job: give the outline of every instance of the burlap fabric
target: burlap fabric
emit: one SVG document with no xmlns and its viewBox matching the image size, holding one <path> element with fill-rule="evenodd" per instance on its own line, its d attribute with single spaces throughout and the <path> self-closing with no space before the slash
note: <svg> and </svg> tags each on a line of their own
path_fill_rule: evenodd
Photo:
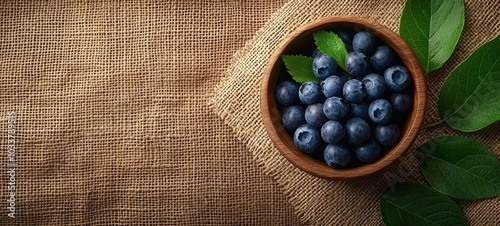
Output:
<svg viewBox="0 0 500 226">
<path fill-rule="evenodd" d="M 314 1 L 292 0 L 277 11 L 263 28 L 259 30 L 245 48 L 239 51 L 227 72 L 227 77 L 220 85 L 212 101 L 212 105 L 217 113 L 234 129 L 238 136 L 248 147 L 257 163 L 278 182 L 294 207 L 301 220 L 309 224 L 320 225 L 382 225 L 378 207 L 382 193 L 388 185 L 396 181 L 407 180 L 425 183 L 418 169 L 418 163 L 413 151 L 416 147 L 434 136 L 455 134 L 471 137 L 483 143 L 500 156 L 500 124 L 498 123 L 478 132 L 465 134 L 456 132 L 444 124 L 421 132 L 411 151 L 401 158 L 398 162 L 382 173 L 361 180 L 346 182 L 328 181 L 311 176 L 293 167 L 274 147 L 263 126 L 259 110 L 259 93 L 260 83 L 267 60 L 280 41 L 288 34 L 300 26 L 320 17 L 338 15 L 354 15 L 376 20 L 397 32 L 404 1 L 381 1 L 377 0 L 365 1 Z M 439 90 L 447 75 L 454 68 L 478 47 L 485 42 L 500 34 L 500 1 L 481 0 L 479 1 L 466 1 L 466 22 L 463 33 L 455 52 L 443 68 L 428 75 L 429 100 L 425 123 L 438 121 L 437 101 Z M 471 225 L 500 225 L 500 198 L 480 201 L 458 201 Z"/>
<path fill-rule="evenodd" d="M 212 1 L 0 1 L 0 138 L 0 225 L 275 225 L 300 225 L 291 206 L 276 183 L 258 168 L 244 144 L 237 140 L 233 132 L 209 107 L 207 103 L 234 55 L 285 1 Z M 6 183 L 11 179 L 7 173 L 7 121 L 9 111 L 16 111 L 16 171 L 15 220 L 8 217 L 9 194 Z"/>
</svg>

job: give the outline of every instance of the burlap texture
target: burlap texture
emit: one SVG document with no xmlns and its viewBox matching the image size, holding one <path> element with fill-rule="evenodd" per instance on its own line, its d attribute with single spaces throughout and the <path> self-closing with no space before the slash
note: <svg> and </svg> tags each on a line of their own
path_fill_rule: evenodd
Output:
<svg viewBox="0 0 500 226">
<path fill-rule="evenodd" d="M 212 92 L 220 82 L 233 56 L 285 1 L 213 1 L 0 1 L 0 8 L 0 151 L 0 225 L 295 225 L 299 224 L 291 206 L 275 182 L 258 168 L 244 144 L 237 140 L 231 128 L 223 123 L 207 105 Z M 17 112 L 16 133 L 16 219 L 7 218 L 8 180 L 6 160 L 7 152 L 7 111 Z"/>
<path fill-rule="evenodd" d="M 397 32 L 401 13 L 404 6 L 404 1 L 380 1 L 376 0 L 358 1 L 316 1 L 292 0 L 277 11 L 263 28 L 259 30 L 243 49 L 238 52 L 227 72 L 227 78 L 221 83 L 212 101 L 212 105 L 217 113 L 236 131 L 237 135 L 248 147 L 258 164 L 279 183 L 302 220 L 312 225 L 378 225 L 382 224 L 379 212 L 379 201 L 384 190 L 390 183 L 402 180 L 425 182 L 418 169 L 418 163 L 413 151 L 416 147 L 434 136 L 443 135 L 461 135 L 471 137 L 485 144 L 498 155 L 500 154 L 500 123 L 495 124 L 475 133 L 459 133 L 444 125 L 421 131 L 412 149 L 397 162 L 382 173 L 361 180 L 345 182 L 323 180 L 307 174 L 293 167 L 274 147 L 264 128 L 259 110 L 259 88 L 264 69 L 271 54 L 283 38 L 301 25 L 321 17 L 339 15 L 353 15 L 373 19 Z M 455 52 L 443 68 L 428 75 L 429 100 L 425 123 L 438 121 L 437 99 L 440 88 L 449 72 L 454 68 L 478 47 L 485 42 L 500 34 L 500 1 L 481 0 L 479 1 L 466 1 L 466 23 L 462 35 Z M 471 225 L 500 225 L 500 198 L 479 201 L 458 201 L 468 220 Z"/>
</svg>

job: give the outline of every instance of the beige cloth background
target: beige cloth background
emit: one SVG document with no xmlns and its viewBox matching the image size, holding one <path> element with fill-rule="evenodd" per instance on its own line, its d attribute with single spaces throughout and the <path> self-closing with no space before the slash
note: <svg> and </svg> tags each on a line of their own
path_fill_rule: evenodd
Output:
<svg viewBox="0 0 500 226">
<path fill-rule="evenodd" d="M 410 151 L 386 171 L 360 180 L 344 182 L 323 180 L 307 174 L 293 167 L 274 147 L 263 126 L 259 110 L 259 93 L 260 83 L 267 60 L 280 41 L 288 34 L 305 23 L 324 16 L 341 15 L 355 15 L 376 20 L 397 32 L 399 25 L 399 20 L 405 1 L 380 1 L 376 0 L 356 1 L 321 1 L 291 0 L 275 13 L 264 27 L 260 29 L 244 49 L 239 51 L 212 101 L 212 108 L 236 131 L 238 138 L 248 146 L 258 164 L 282 186 L 285 193 L 302 221 L 316 225 L 381 225 L 381 218 L 379 212 L 379 201 L 384 190 L 391 183 L 404 180 L 426 183 L 418 169 L 418 162 L 415 155 Z M 428 75 L 429 100 L 425 123 L 438 121 L 437 101 L 440 88 L 448 74 L 480 45 L 496 36 L 500 35 L 500 1 L 481 0 L 479 1 L 465 1 L 466 9 L 466 22 L 464 30 L 455 52 L 443 68 Z M 500 156 L 500 123 L 497 123 L 476 133 L 459 133 L 444 125 L 421 131 L 412 149 L 434 136 L 445 135 L 461 135 L 471 137 L 483 143 Z M 478 201 L 458 201 L 466 217 L 471 225 L 500 225 L 500 197 L 493 199 Z"/>
<path fill-rule="evenodd" d="M 397 17 L 402 7 L 402 1 L 387 2 L 365 1 L 361 4 L 350 1 L 230 1 L 26 1 L 22 3 L 13 0 L 0 2 L 0 128 L 7 127 L 7 111 L 17 111 L 16 220 L 7 217 L 6 202 L 0 201 L 0 225 L 237 225 L 299 225 L 304 224 L 381 225 L 377 207 L 380 194 L 390 179 L 378 176 L 355 182 L 327 182 L 310 177 L 295 169 L 275 151 L 263 132 L 258 114 L 258 82 L 265 58 L 285 34 L 300 24 L 323 15 L 354 14 L 376 19 L 393 29 L 397 29 Z M 498 18 L 499 6 L 496 2 L 483 0 L 478 2 L 467 1 L 468 25 L 454 58 L 463 59 L 490 36 L 499 34 Z M 499 199 L 460 203 L 470 221 L 474 225 L 498 225 Z M 470 135 L 484 142 L 498 154 L 498 125 Z M 391 169 L 396 175 L 421 181 L 410 157 L 410 163 L 401 164 Z M 1 134 L 0 171 L 6 172 L 6 128 Z M 5 186 L 9 176 L 4 172 L 0 178 L 0 200 L 9 199 Z M 453 133 L 444 126 L 422 135 L 420 143 L 431 135 Z M 458 63 L 454 60 L 442 71 L 432 75 L 435 83 L 442 82 L 443 74 Z M 247 65 L 249 54 L 261 48 L 259 58 Z M 437 111 L 430 108 L 428 121 L 436 120 Z M 431 94 L 431 105 L 435 104 L 436 94 Z M 241 89 L 236 93 L 231 85 Z M 213 109 L 225 120 L 218 118 Z"/>
<path fill-rule="evenodd" d="M 160 224 L 181 225 L 273 225 L 300 225 L 289 203 L 275 181 L 260 171 L 245 146 L 236 139 L 232 131 L 207 105 L 209 97 L 223 76 L 233 55 L 268 19 L 273 12 L 283 5 L 285 1 L 213 1 L 0 1 L 0 149 L 0 225 L 156 225 Z M 17 112 L 16 220 L 7 217 L 8 193 L 6 185 L 8 179 L 6 161 L 7 113 L 10 109 Z"/>
</svg>

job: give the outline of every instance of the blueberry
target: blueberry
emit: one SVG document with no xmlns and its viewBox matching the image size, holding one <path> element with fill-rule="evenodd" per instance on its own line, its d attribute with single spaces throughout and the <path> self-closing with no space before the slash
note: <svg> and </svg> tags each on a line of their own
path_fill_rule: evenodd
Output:
<svg viewBox="0 0 500 226">
<path fill-rule="evenodd" d="M 382 99 L 377 99 L 370 104 L 368 110 L 368 114 L 370 118 L 374 123 L 381 124 L 386 124 L 391 120 L 392 116 L 392 107 L 388 100 Z"/>
<path fill-rule="evenodd" d="M 315 58 L 322 54 L 320 50 L 317 48 L 315 48 L 312 53 L 312 57 Z"/>
<path fill-rule="evenodd" d="M 314 76 L 320 79 L 324 79 L 335 74 L 337 71 L 337 67 L 338 67 L 336 62 L 331 56 L 324 54 L 320 54 L 320 55 L 314 58 L 312 68 L 313 66 L 313 70 Z"/>
<path fill-rule="evenodd" d="M 344 83 L 345 83 L 341 78 L 335 75 L 334 75 L 327 78 L 320 83 L 321 87 L 322 87 L 322 91 L 325 97 L 328 98 L 334 96 L 341 96 Z"/>
<path fill-rule="evenodd" d="M 353 39 L 352 46 L 353 44 L 353 49 L 357 52 L 364 53 L 362 54 L 369 55 L 372 51 L 374 46 L 375 40 L 375 38 L 373 34 L 367 31 L 361 31 L 357 33 L 356 33 Z"/>
<path fill-rule="evenodd" d="M 375 136 L 377 141 L 381 144 L 387 146 L 391 146 L 397 143 L 400 137 L 400 128 L 395 124 L 389 124 L 387 125 L 380 125 L 376 127 L 375 132 Z"/>
<path fill-rule="evenodd" d="M 390 99 L 394 110 L 398 112 L 406 112 L 410 110 L 412 106 L 412 100 L 410 96 L 405 94 L 399 93 L 396 93 L 392 94 Z"/>
<path fill-rule="evenodd" d="M 340 145 L 332 144 L 330 144 L 325 148 L 324 153 L 324 158 L 326 163 L 331 167 L 338 168 L 342 168 L 349 164 L 351 158 L 349 150 L 344 146 Z"/>
<path fill-rule="evenodd" d="M 382 150 L 381 147 L 375 140 L 368 141 L 365 145 L 357 147 L 355 150 L 356 157 L 362 162 L 369 163 L 367 162 L 372 162 L 378 159 L 380 156 Z"/>
<path fill-rule="evenodd" d="M 357 103 L 361 102 L 366 95 L 366 91 L 361 81 L 360 81 L 356 79 L 351 79 L 344 84 L 343 91 L 343 95 L 346 100 L 350 103 Z"/>
<path fill-rule="evenodd" d="M 293 106 L 286 107 L 283 112 L 282 117 L 282 122 L 285 128 L 292 131 L 296 130 L 299 126 L 307 123 L 305 120 L 305 111 L 303 107 L 299 105 L 291 105 Z"/>
<path fill-rule="evenodd" d="M 312 153 L 319 149 L 322 144 L 320 133 L 317 129 L 312 126 L 308 124 L 304 124 L 297 128 L 294 133 L 294 142 L 296 147 L 301 151 L 305 153 Z"/>
<path fill-rule="evenodd" d="M 294 104 L 298 102 L 299 98 L 298 94 L 299 86 L 297 83 L 290 81 L 286 80 L 279 83 L 276 89 L 276 98 L 279 103 L 283 105 L 288 106 Z"/>
<path fill-rule="evenodd" d="M 371 54 L 370 60 L 371 64 L 376 70 L 381 71 L 385 70 L 385 69 L 391 65 L 393 58 L 393 52 L 390 47 L 386 46 L 387 45 L 384 45 L 377 47 L 372 55 Z"/>
<path fill-rule="evenodd" d="M 349 79 L 349 74 L 346 72 L 342 70 L 338 70 L 341 72 L 339 74 L 341 75 L 339 76 L 343 82 L 344 83 L 348 81 Z"/>
<path fill-rule="evenodd" d="M 327 118 L 334 120 L 340 120 L 344 118 L 348 113 L 349 111 L 349 107 L 345 100 L 339 97 L 330 97 L 324 102 L 323 107 L 323 111 Z"/>
<path fill-rule="evenodd" d="M 355 52 L 350 52 L 346 57 L 345 59 L 345 63 L 346 71 L 352 75 L 357 78 L 361 78 L 363 76 L 367 73 L 369 66 L 367 59 L 367 57 L 362 53 Z"/>
<path fill-rule="evenodd" d="M 359 103 L 357 104 L 349 104 L 350 108 L 350 112 L 353 117 L 358 117 L 366 120 L 369 119 L 368 112 L 368 104 L 366 103 Z"/>
<path fill-rule="evenodd" d="M 361 145 L 365 143 L 370 137 L 371 133 L 369 124 L 364 120 L 360 118 L 354 117 L 347 121 L 345 125 L 346 135 L 347 141 L 352 144 L 357 145 Z"/>
<path fill-rule="evenodd" d="M 353 50 L 352 43 L 355 33 L 353 30 L 349 29 L 340 29 L 335 32 L 344 43 L 348 51 L 352 51 Z"/>
<path fill-rule="evenodd" d="M 362 80 L 362 82 L 366 90 L 366 94 L 369 100 L 379 99 L 383 96 L 386 89 L 386 83 L 384 79 L 381 75 L 374 73 L 373 73 L 366 75 Z"/>
<path fill-rule="evenodd" d="M 411 78 L 410 74 L 406 68 L 402 66 L 398 65 L 396 66 L 392 66 L 386 69 L 384 73 L 384 78 L 386 82 L 388 88 L 393 91 L 398 92 L 404 90 L 409 87 L 411 82 Z"/>
<path fill-rule="evenodd" d="M 345 131 L 344 127 L 340 122 L 332 120 L 330 120 L 323 125 L 321 129 L 321 136 L 325 142 L 332 144 L 335 143 L 339 142 L 345 135 Z"/>
<path fill-rule="evenodd" d="M 319 103 L 317 103 L 307 106 L 307 107 L 305 111 L 305 118 L 306 122 L 315 127 L 320 128 L 321 128 L 326 121 L 328 121 L 328 119 L 325 115 L 323 111 L 323 104 Z"/>
<path fill-rule="evenodd" d="M 310 104 L 317 103 L 323 101 L 324 97 L 323 93 L 322 93 L 320 84 L 316 82 L 312 81 L 308 81 L 308 82 L 303 83 L 299 88 L 298 96 L 302 103 L 309 105 Z"/>
</svg>

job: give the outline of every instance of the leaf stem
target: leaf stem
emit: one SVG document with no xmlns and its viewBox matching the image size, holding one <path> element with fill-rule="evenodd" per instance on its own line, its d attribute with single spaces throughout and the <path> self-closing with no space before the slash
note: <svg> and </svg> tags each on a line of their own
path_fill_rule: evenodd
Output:
<svg viewBox="0 0 500 226">
<path fill-rule="evenodd" d="M 424 130 L 430 128 L 437 126 L 443 123 L 444 121 L 445 120 L 441 119 L 435 122 L 424 125 L 422 129 Z"/>
</svg>

